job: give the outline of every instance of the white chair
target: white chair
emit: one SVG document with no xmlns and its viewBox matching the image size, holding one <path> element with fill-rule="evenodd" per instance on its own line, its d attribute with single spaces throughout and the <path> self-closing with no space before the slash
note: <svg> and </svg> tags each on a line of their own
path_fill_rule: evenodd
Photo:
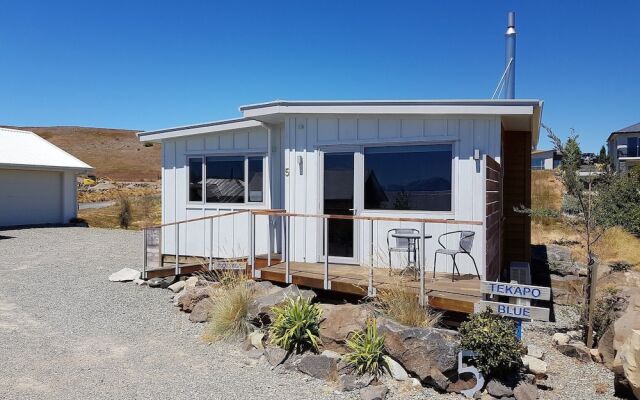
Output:
<svg viewBox="0 0 640 400">
<path fill-rule="evenodd" d="M 434 272 L 433 274 L 434 280 L 436 275 L 436 263 L 438 254 L 443 254 L 451 256 L 453 260 L 452 278 L 452 282 L 454 281 L 455 273 L 456 271 L 460 277 L 460 273 L 456 263 L 456 256 L 459 254 L 465 254 L 469 256 L 473 262 L 478 278 L 481 279 L 475 260 L 471 254 L 471 252 L 475 235 L 475 232 L 471 231 L 454 231 L 439 235 L 438 242 L 442 248 L 435 251 L 434 260 Z M 444 237 L 453 234 L 459 234 L 458 249 L 449 249 L 442 243 L 441 239 Z"/>
<path fill-rule="evenodd" d="M 414 279 L 417 279 L 418 261 L 418 245 L 417 240 L 394 237 L 393 234 L 415 234 L 419 235 L 419 230 L 410 228 L 395 228 L 389 230 L 387 234 L 387 241 L 389 260 L 389 276 L 392 272 L 392 263 L 391 257 L 393 252 L 402 252 L 408 255 L 407 265 L 402 272 L 403 275 L 407 268 L 411 266 L 411 254 L 413 254 L 414 275 Z"/>
</svg>

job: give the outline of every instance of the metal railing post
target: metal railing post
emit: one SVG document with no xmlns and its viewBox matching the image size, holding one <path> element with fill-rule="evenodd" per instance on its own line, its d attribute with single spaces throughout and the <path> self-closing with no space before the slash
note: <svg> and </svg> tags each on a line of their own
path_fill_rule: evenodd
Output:
<svg viewBox="0 0 640 400">
<path fill-rule="evenodd" d="M 267 266 L 271 266 L 271 262 L 272 242 L 272 237 L 271 239 L 272 231 L 272 225 L 271 214 L 267 214 L 268 221 L 268 225 L 267 223 L 268 229 L 268 235 L 267 242 L 268 240 L 267 247 Z"/>
<path fill-rule="evenodd" d="M 426 255 L 425 242 L 426 244 L 425 235 L 426 231 L 425 228 L 425 224 L 424 220 L 421 224 L 420 235 L 420 254 L 421 262 L 419 262 L 420 274 L 420 288 L 419 301 L 421 306 L 425 307 L 425 275 L 426 259 Z"/>
<path fill-rule="evenodd" d="M 209 224 L 210 244 L 209 264 L 208 268 L 211 272 L 213 268 L 213 218 L 209 218 Z"/>
<path fill-rule="evenodd" d="M 290 268 L 290 216 L 288 215 L 285 217 L 283 217 L 283 222 L 285 233 L 285 246 L 286 250 L 285 253 L 285 283 L 291 283 Z"/>
<path fill-rule="evenodd" d="M 179 268 L 180 270 L 179 263 L 179 228 L 180 224 L 176 224 L 175 227 L 175 232 L 176 248 L 175 269 L 175 276 L 179 275 Z"/>
<path fill-rule="evenodd" d="M 252 277 L 255 276 L 255 272 L 256 270 L 255 265 L 254 242 L 255 241 L 254 236 L 254 219 L 255 215 L 249 210 L 249 236 L 248 253 L 249 251 L 248 258 L 251 264 L 252 272 Z"/>
<path fill-rule="evenodd" d="M 147 230 L 145 227 L 143 230 L 143 264 L 142 275 L 141 275 L 143 279 L 146 278 L 146 271 L 148 266 L 147 253 Z"/>
<path fill-rule="evenodd" d="M 330 290 L 329 273 L 329 244 L 328 237 L 329 239 L 328 230 L 329 218 L 325 215 L 323 219 L 324 223 L 324 245 L 325 249 L 324 270 L 324 290 Z"/>
<path fill-rule="evenodd" d="M 371 297 L 375 296 L 375 291 L 373 283 L 374 283 L 374 229 L 373 231 L 374 225 L 374 221 L 372 218 L 369 225 L 370 233 L 369 238 L 370 242 L 369 251 L 369 256 L 370 264 L 368 286 L 368 296 Z"/>
</svg>

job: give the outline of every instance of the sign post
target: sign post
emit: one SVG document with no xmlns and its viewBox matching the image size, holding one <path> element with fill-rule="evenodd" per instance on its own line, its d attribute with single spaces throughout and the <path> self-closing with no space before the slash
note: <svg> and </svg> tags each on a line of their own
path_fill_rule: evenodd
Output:
<svg viewBox="0 0 640 400">
<path fill-rule="evenodd" d="M 485 281 L 481 281 L 480 289 L 481 293 L 492 295 L 505 296 L 514 298 L 536 300 L 550 300 L 550 288 L 546 287 L 499 282 Z M 514 318 L 518 320 L 532 320 L 549 321 L 549 308 L 536 307 L 528 305 L 487 301 L 483 300 L 475 304 L 474 309 L 475 312 L 481 312 L 488 308 L 492 309 L 496 313 L 503 316 Z"/>
</svg>

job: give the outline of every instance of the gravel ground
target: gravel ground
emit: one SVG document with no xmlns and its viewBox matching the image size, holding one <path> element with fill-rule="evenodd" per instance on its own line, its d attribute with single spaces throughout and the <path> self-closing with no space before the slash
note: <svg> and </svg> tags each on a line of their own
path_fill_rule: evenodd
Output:
<svg viewBox="0 0 640 400">
<path fill-rule="evenodd" d="M 339 394 L 328 384 L 294 372 L 272 371 L 264 360 L 251 361 L 235 343 L 204 344 L 199 338 L 202 325 L 192 323 L 170 303 L 171 292 L 127 283 L 112 283 L 107 280 L 108 275 L 124 267 L 140 269 L 142 236 L 139 232 L 85 228 L 35 228 L 0 232 L 0 399 L 250 399 L 357 399 L 357 393 Z M 539 392 L 542 399 L 613 399 L 613 374 L 600 365 L 580 363 L 557 352 L 551 344 L 552 331 L 569 329 L 575 322 L 575 313 L 568 307 L 556 311 L 560 317 L 558 324 L 525 324 L 525 341 L 546 349 L 550 373 L 547 383 L 553 390 Z M 462 399 L 460 395 L 441 395 L 430 389 L 415 389 L 407 382 L 391 382 L 385 379 L 391 390 L 389 399 Z M 605 389 L 603 394 L 595 393 L 598 383 Z"/>
</svg>

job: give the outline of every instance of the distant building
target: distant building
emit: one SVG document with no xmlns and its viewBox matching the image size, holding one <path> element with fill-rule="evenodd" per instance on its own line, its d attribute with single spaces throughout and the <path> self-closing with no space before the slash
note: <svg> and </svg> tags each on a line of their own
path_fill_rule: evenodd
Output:
<svg viewBox="0 0 640 400">
<path fill-rule="evenodd" d="M 532 170 L 549 170 L 558 168 L 561 162 L 561 155 L 554 150 L 533 150 L 531 157 L 531 164 Z"/>
<path fill-rule="evenodd" d="M 32 132 L 4 128 L 0 128 L 0 226 L 55 224 L 67 223 L 77 216 L 77 188 L 76 175 L 86 174 L 92 171 L 92 167 L 81 161 Z"/>
<path fill-rule="evenodd" d="M 631 166 L 640 165 L 640 123 L 635 124 L 611 133 L 607 141 L 609 154 L 615 171 L 627 171 Z"/>
</svg>

